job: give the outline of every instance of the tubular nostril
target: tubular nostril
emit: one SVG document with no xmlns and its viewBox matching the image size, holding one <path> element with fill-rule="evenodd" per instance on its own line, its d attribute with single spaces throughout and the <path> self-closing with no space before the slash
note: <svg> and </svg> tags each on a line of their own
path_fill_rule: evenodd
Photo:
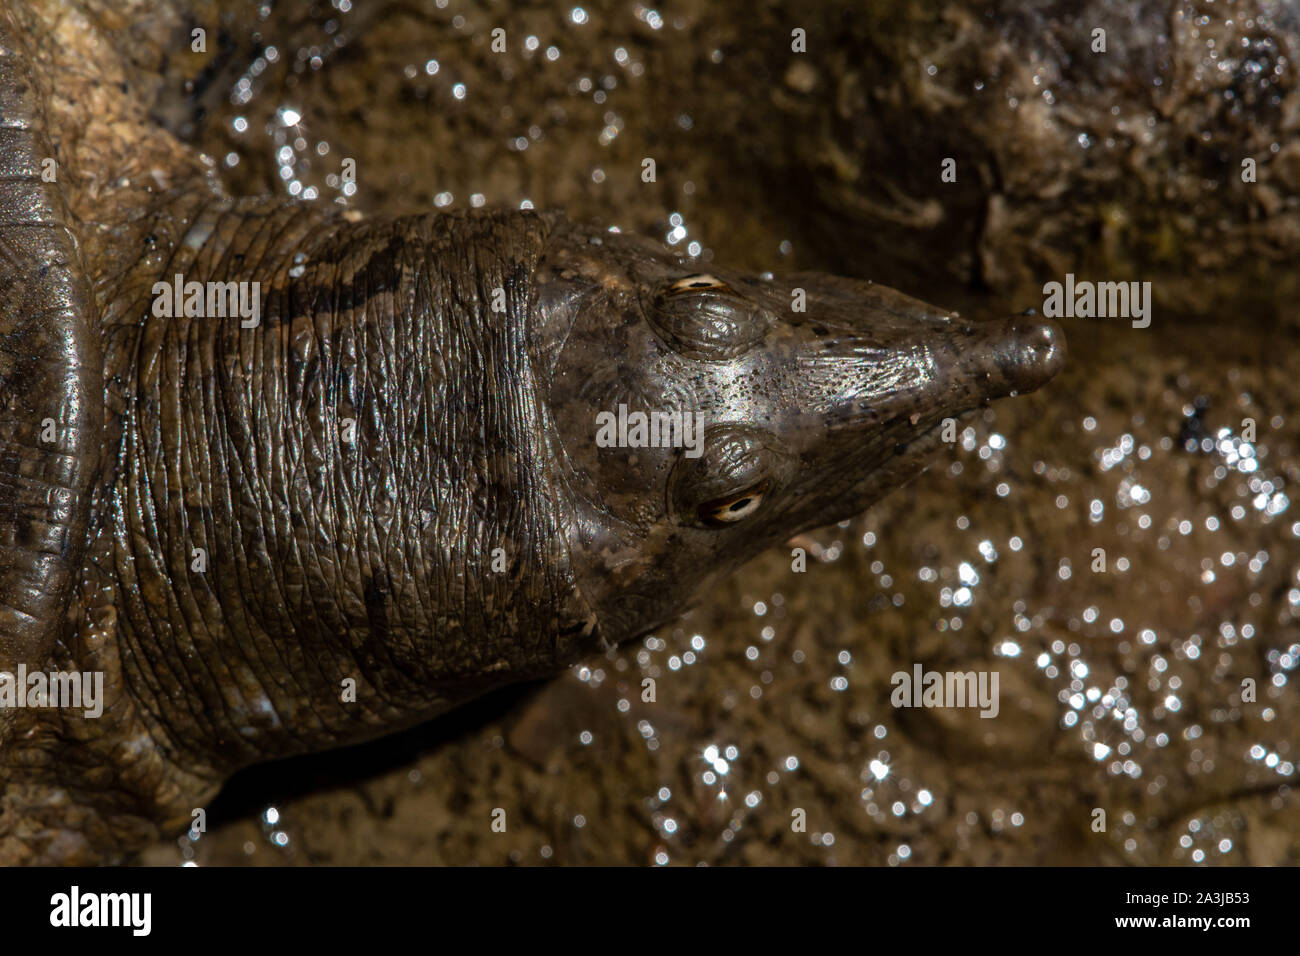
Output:
<svg viewBox="0 0 1300 956">
<path fill-rule="evenodd" d="M 1016 325 L 1013 334 L 1016 346 L 1015 376 L 1019 390 L 1026 390 L 1040 387 L 1056 375 L 1064 365 L 1066 354 L 1064 332 L 1058 324 L 1049 320 L 1039 320 Z"/>
</svg>

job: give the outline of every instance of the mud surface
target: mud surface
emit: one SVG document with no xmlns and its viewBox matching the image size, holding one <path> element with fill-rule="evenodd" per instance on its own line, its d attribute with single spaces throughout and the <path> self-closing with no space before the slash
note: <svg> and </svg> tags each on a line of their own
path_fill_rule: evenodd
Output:
<svg viewBox="0 0 1300 956">
<path fill-rule="evenodd" d="M 1044 392 L 986 410 L 924 476 L 861 519 L 813 535 L 823 551 L 797 574 L 787 548 L 755 560 L 680 622 L 536 688 L 505 692 L 432 724 L 367 746 L 246 770 L 209 810 L 210 833 L 150 850 L 145 862 L 266 865 L 383 863 L 1294 864 L 1300 861 L 1296 669 L 1300 664 L 1300 513 L 1289 497 L 1300 475 L 1300 384 L 1291 368 L 1296 316 L 1281 293 L 1295 271 L 1265 257 L 1249 280 L 1222 263 L 1189 267 L 1218 237 L 1231 263 L 1251 257 L 1231 244 L 1261 217 L 1180 175 L 1167 179 L 1189 221 L 1135 205 L 1132 214 L 1170 225 L 1159 262 L 1138 226 L 1079 239 L 1080 223 L 1116 221 L 1098 195 L 1053 196 L 1036 228 L 1018 199 L 1002 235 L 988 224 L 995 196 L 1016 194 L 978 179 L 947 203 L 936 174 L 898 186 L 906 148 L 928 165 L 947 105 L 911 126 L 856 44 L 945 69 L 978 48 L 1011 63 L 1009 50 L 976 42 L 991 21 L 961 5 L 879 5 L 860 19 L 827 3 L 811 11 L 807 59 L 788 54 L 791 14 L 769 7 L 740 17 L 723 2 L 653 10 L 633 3 L 479 5 L 442 0 L 402 3 L 194 6 L 214 41 L 207 56 L 176 55 L 154 115 L 209 156 L 237 192 L 284 192 L 381 212 L 531 202 L 656 236 L 741 268 L 848 270 L 980 317 L 1041 305 L 1040 286 L 1083 261 L 1105 270 L 1100 279 L 1154 279 L 1159 306 L 1148 330 L 1117 320 L 1066 320 L 1072 361 Z M 1044 108 L 1034 103 L 995 122 L 974 106 L 949 131 L 955 156 L 982 156 L 999 141 L 996 165 L 1046 189 L 1021 163 L 1048 162 L 1067 189 L 1078 171 L 1064 155 L 1023 138 Z M 923 669 L 998 672 L 1000 713 L 891 707 L 892 674 Z M 1086 154 L 1122 206 L 1169 145 L 1144 139 Z M 1232 137 L 1237 119 L 1204 106 L 1199 114 L 1156 114 L 1158 130 L 1202 123 L 1214 137 Z M 1232 29 L 1185 4 L 1192 21 L 1168 20 L 1166 37 L 1223 36 Z M 1279 102 L 1255 102 L 1253 135 L 1286 145 Z M 1155 89 L 1137 70 L 1119 101 L 1131 120 Z M 867 116 L 900 146 L 880 153 L 863 147 Z M 1008 44 L 1032 30 L 1005 11 L 997 32 Z M 1289 61 L 1267 95 L 1290 96 Z M 925 27 L 934 16 L 952 25 L 952 44 Z M 1274 225 L 1289 221 L 1290 193 L 1281 188 Z M 490 51 L 493 27 L 507 28 L 507 53 Z M 340 176 L 342 158 L 357 160 L 354 190 Z M 644 157 L 656 158 L 656 182 L 641 181 Z M 657 701 L 641 702 L 645 677 L 656 679 Z M 506 810 L 507 831 L 492 832 L 494 809 Z M 1175 91 L 1195 104 L 1189 77 Z M 840 154 L 855 168 L 825 169 Z"/>
</svg>

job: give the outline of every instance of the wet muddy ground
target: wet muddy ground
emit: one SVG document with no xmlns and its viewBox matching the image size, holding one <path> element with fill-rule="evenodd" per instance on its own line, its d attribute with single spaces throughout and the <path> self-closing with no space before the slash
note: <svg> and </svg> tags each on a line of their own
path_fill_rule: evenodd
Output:
<svg viewBox="0 0 1300 956">
<path fill-rule="evenodd" d="M 388 864 L 1294 864 L 1300 861 L 1300 802 L 1295 793 L 1300 727 L 1300 512 L 1289 498 L 1300 477 L 1300 383 L 1293 371 L 1295 310 L 1257 291 L 1216 316 L 1158 310 L 1148 330 L 1115 319 L 1065 321 L 1072 357 L 1063 375 L 1040 393 L 983 411 L 921 478 L 857 520 L 813 534 L 822 557 L 796 573 L 789 549 L 773 550 L 743 569 L 680 621 L 537 687 L 504 691 L 439 721 L 373 744 L 252 769 L 236 777 L 209 812 L 210 833 L 153 848 L 145 862 L 255 865 Z M 778 192 L 782 129 L 763 125 L 851 64 L 817 57 L 731 72 L 728 62 L 762 60 L 744 40 L 767 28 L 788 47 L 789 15 L 766 10 L 741 23 L 720 4 L 686 3 L 655 9 L 633 3 L 473 5 L 441 0 L 405 4 L 200 5 L 192 15 L 225 37 L 206 58 L 170 63 L 174 85 L 192 80 L 195 97 L 160 101 L 158 117 L 211 156 L 235 191 L 292 193 L 379 213 L 529 202 L 655 236 L 738 268 L 849 270 L 980 318 L 1042 305 L 1015 282 L 948 281 L 841 243 L 817 209 L 825 188 L 795 177 Z M 893 708 L 891 675 L 925 668 L 998 673 L 1001 712 Z M 507 54 L 490 52 L 491 28 L 507 28 Z M 343 157 L 356 159 L 355 190 L 339 177 Z M 642 678 L 656 678 L 657 701 L 641 702 Z M 656 183 L 641 180 L 643 157 L 656 158 Z M 507 831 L 492 832 L 494 809 L 506 810 Z"/>
</svg>

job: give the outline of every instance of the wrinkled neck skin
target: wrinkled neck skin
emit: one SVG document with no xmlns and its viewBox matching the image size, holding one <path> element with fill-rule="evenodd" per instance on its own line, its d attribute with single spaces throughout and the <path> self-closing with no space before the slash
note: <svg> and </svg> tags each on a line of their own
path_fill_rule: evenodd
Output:
<svg viewBox="0 0 1300 956">
<path fill-rule="evenodd" d="M 160 737 L 182 754 L 204 754 L 225 769 L 290 753 L 353 742 L 423 720 L 492 686 L 553 672 L 595 644 L 593 616 L 576 592 L 550 479 L 545 412 L 536 402 L 528 323 L 530 275 L 548 226 L 536 215 L 428 216 L 350 224 L 289 207 L 254 210 L 217 204 L 175 222 L 145 275 L 257 278 L 261 281 L 261 324 L 250 330 L 231 318 L 120 318 L 109 331 L 110 413 L 120 433 L 119 459 L 104 500 L 113 545 L 106 570 L 117 589 L 117 624 L 125 680 Z"/>
<path fill-rule="evenodd" d="M 84 573 L 51 667 L 105 672 L 106 703 L 99 720 L 60 711 L 21 711 L 4 761 L 12 816 L 44 821 L 48 831 L 34 860 L 95 862 L 183 825 L 233 770 L 255 762 L 362 741 L 417 723 L 499 685 L 553 673 L 602 645 L 594 615 L 577 588 L 568 553 L 563 496 L 553 485 L 553 425 L 535 387 L 565 329 L 530 322 L 531 275 L 553 220 L 532 212 L 438 215 L 356 222 L 300 206 L 168 196 L 165 215 L 135 232 L 145 254 L 124 271 L 96 276 L 105 310 L 106 452 Z M 154 316 L 155 282 L 259 281 L 260 322 L 246 329 L 238 317 Z M 70 801 L 97 811 L 71 825 L 62 807 Z M 31 847 L 5 850 L 0 832 L 0 860 L 33 859 Z"/>
</svg>

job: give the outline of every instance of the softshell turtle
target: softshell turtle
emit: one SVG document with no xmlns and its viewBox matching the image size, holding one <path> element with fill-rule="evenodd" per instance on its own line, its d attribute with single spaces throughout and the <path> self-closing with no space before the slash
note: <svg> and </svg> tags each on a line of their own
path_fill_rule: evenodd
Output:
<svg viewBox="0 0 1300 956">
<path fill-rule="evenodd" d="M 130 14 L 60 10 L 35 0 L 0 13 L 0 703 L 0 863 L 120 861 L 164 832 L 180 832 L 233 771 L 255 762 L 357 742 L 420 722 L 498 685 L 554 673 L 589 653 L 637 636 L 680 614 L 694 595 L 769 545 L 857 513 L 922 469 L 945 419 L 1049 381 L 1064 360 L 1060 329 L 1028 316 L 977 325 L 879 285 L 815 274 L 757 278 L 690 261 L 646 240 L 568 221 L 561 212 L 495 211 L 366 219 L 340 208 L 229 196 L 205 163 L 145 116 L 140 88 L 157 47 L 136 31 L 127 57 L 110 38 L 128 31 Z"/>
</svg>

